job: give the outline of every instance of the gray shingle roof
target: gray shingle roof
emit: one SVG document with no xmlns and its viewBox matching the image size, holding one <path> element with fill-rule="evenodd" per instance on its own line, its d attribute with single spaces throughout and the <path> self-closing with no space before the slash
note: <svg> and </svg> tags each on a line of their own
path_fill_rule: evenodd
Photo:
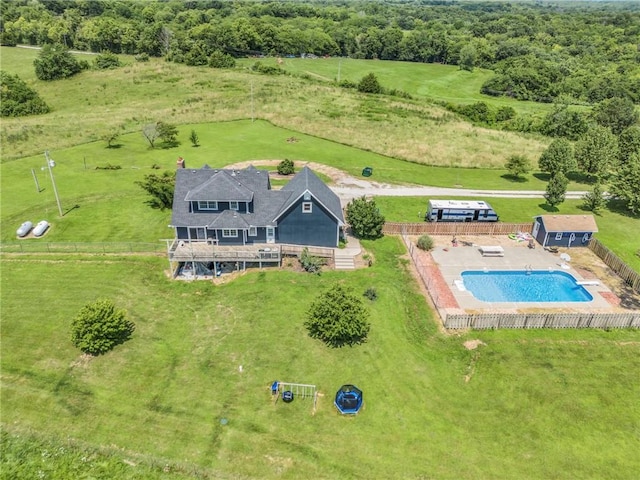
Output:
<svg viewBox="0 0 640 480">
<path fill-rule="evenodd" d="M 297 174 L 281 190 L 271 190 L 267 172 L 251 166 L 242 170 L 212 169 L 208 167 L 200 169 L 178 169 L 176 173 L 176 183 L 174 193 L 172 216 L 172 225 L 177 227 L 194 226 L 208 226 L 218 228 L 247 228 L 251 226 L 275 226 L 279 216 L 307 191 L 320 203 L 343 225 L 344 221 L 339 198 L 306 166 Z M 226 201 L 253 202 L 253 209 L 251 213 L 238 213 L 230 211 L 216 212 L 200 212 L 195 214 L 190 211 L 190 201 Z"/>
</svg>

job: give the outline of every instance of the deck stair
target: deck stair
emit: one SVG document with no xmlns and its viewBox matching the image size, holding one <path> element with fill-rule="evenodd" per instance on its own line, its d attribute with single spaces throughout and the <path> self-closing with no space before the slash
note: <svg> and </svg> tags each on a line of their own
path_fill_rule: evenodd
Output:
<svg viewBox="0 0 640 480">
<path fill-rule="evenodd" d="M 347 250 L 336 249 L 334 258 L 335 268 L 337 270 L 354 270 L 355 266 L 354 255 Z"/>
</svg>

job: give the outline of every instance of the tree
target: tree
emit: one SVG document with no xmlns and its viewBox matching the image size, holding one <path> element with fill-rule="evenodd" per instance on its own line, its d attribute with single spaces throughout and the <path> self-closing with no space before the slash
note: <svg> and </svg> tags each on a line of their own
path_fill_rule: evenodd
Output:
<svg viewBox="0 0 640 480">
<path fill-rule="evenodd" d="M 148 124 L 144 126 L 142 130 L 142 134 L 149 143 L 151 149 L 155 148 L 155 141 L 159 138 L 160 134 L 158 127 L 158 123 L 154 123 L 152 124 Z"/>
<path fill-rule="evenodd" d="M 290 175 L 294 173 L 294 162 L 288 159 L 284 159 L 278 164 L 277 169 L 278 174 L 283 175 Z"/>
<path fill-rule="evenodd" d="M 144 181 L 134 182 L 145 190 L 151 197 L 146 203 L 153 208 L 163 210 L 172 208 L 175 185 L 175 172 L 165 171 L 162 175 L 152 174 L 145 175 Z"/>
<path fill-rule="evenodd" d="M 569 110 L 568 105 L 561 103 L 554 104 L 554 109 L 545 116 L 540 127 L 540 131 L 542 134 L 554 137 L 563 137 L 572 140 L 576 140 L 588 130 L 588 124 L 585 114 L 574 110 Z"/>
<path fill-rule="evenodd" d="M 383 89 L 374 73 L 369 73 L 362 78 L 358 84 L 357 89 L 359 92 L 366 93 L 378 94 L 383 93 Z"/>
<path fill-rule="evenodd" d="M 100 355 L 112 350 L 115 346 L 123 343 L 129 339 L 135 330 L 135 326 L 133 322 L 127 319 L 125 310 L 117 309 L 114 303 L 110 300 L 102 299 L 84 306 L 73 320 L 71 327 L 71 337 L 73 344 L 85 353 L 93 355 Z"/>
<path fill-rule="evenodd" d="M 477 57 L 477 51 L 473 44 L 468 43 L 462 47 L 459 54 L 459 58 L 458 65 L 461 70 L 466 70 L 472 72 L 476 63 Z"/>
<path fill-rule="evenodd" d="M 544 197 L 547 201 L 547 203 L 553 207 L 563 202 L 564 202 L 567 188 L 569 182 L 566 176 L 561 172 L 557 172 L 551 176 L 549 183 L 548 183 Z"/>
<path fill-rule="evenodd" d="M 628 210 L 634 214 L 640 214 L 640 153 L 630 155 L 626 162 L 620 165 L 615 174 L 610 187 L 610 193 L 615 197 L 624 201 Z"/>
<path fill-rule="evenodd" d="M 603 100 L 593 108 L 593 116 L 596 122 L 601 126 L 610 128 L 613 134 L 618 135 L 627 128 L 635 124 L 638 120 L 638 113 L 632 100 L 625 98 L 616 97 Z"/>
<path fill-rule="evenodd" d="M 65 78 L 72 76 L 87 68 L 89 64 L 77 60 L 64 46 L 57 44 L 48 44 L 43 47 L 38 56 L 34 61 L 35 73 L 38 79 L 47 81 Z"/>
<path fill-rule="evenodd" d="M 541 171 L 549 173 L 553 175 L 558 172 L 567 173 L 575 169 L 577 166 L 575 159 L 571 142 L 564 138 L 560 138 L 552 141 L 545 151 L 541 155 L 538 162 L 539 167 Z"/>
<path fill-rule="evenodd" d="M 385 221 L 384 216 L 381 215 L 373 199 L 368 201 L 364 195 L 363 197 L 355 199 L 349 202 L 346 208 L 346 218 L 347 222 L 351 227 L 352 231 L 357 238 L 368 239 L 374 239 L 379 238 L 383 235 L 382 231 Z"/>
<path fill-rule="evenodd" d="M 531 165 L 530 161 L 526 156 L 522 155 L 511 155 L 507 161 L 505 167 L 510 173 L 514 177 L 518 178 L 522 175 L 531 172 Z"/>
<path fill-rule="evenodd" d="M 370 330 L 369 313 L 365 308 L 360 298 L 352 294 L 340 284 L 336 283 L 327 291 L 321 294 L 312 304 L 307 313 L 307 319 L 304 324 L 312 338 L 319 339 L 332 347 L 350 346 L 364 342 Z"/>
<path fill-rule="evenodd" d="M 158 136 L 167 146 L 173 146 L 177 144 L 177 139 L 178 131 L 177 127 L 173 124 L 168 123 L 160 121 L 156 125 Z"/>
<path fill-rule="evenodd" d="M 585 208 L 596 213 L 601 210 L 605 206 L 606 202 L 603 194 L 601 182 L 598 180 L 594 185 L 592 192 L 587 192 L 583 197 L 584 202 L 583 204 L 584 208 Z"/>
<path fill-rule="evenodd" d="M 209 57 L 208 61 L 208 65 L 213 68 L 232 68 L 236 66 L 236 61 L 231 55 L 218 51 L 214 51 Z"/>
<path fill-rule="evenodd" d="M 5 117 L 17 117 L 21 116 L 48 113 L 50 110 L 49 106 L 40 98 L 36 91 L 32 89 L 17 75 L 13 75 L 0 71 L 0 116 Z"/>
<path fill-rule="evenodd" d="M 199 138 L 195 130 L 192 129 L 190 135 L 189 139 L 192 144 L 193 147 L 198 147 L 199 145 Z"/>
<path fill-rule="evenodd" d="M 115 142 L 118 138 L 120 134 L 118 131 L 113 131 L 103 136 L 104 139 L 107 143 L 107 148 L 115 148 L 116 146 Z"/>
<path fill-rule="evenodd" d="M 627 162 L 630 157 L 635 154 L 640 155 L 640 126 L 632 126 L 623 131 L 618 138 L 618 156 L 619 164 L 621 165 Z"/>
<path fill-rule="evenodd" d="M 585 173 L 595 176 L 606 177 L 617 160 L 617 139 L 611 132 L 609 128 L 597 125 L 593 125 L 580 139 L 576 144 L 575 151 L 575 158 L 580 169 Z"/>
<path fill-rule="evenodd" d="M 105 52 L 97 56 L 94 60 L 94 64 L 96 69 L 111 69 L 120 67 L 121 63 L 117 55 L 113 53 L 109 52 Z"/>
</svg>

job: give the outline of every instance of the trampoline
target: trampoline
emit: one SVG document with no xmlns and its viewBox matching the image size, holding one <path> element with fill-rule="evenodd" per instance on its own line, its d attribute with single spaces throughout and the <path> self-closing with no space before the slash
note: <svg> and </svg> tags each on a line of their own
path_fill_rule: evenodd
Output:
<svg viewBox="0 0 640 480">
<path fill-rule="evenodd" d="M 337 391 L 334 403 L 337 409 L 343 414 L 357 414 L 362 407 L 363 399 L 363 392 L 354 385 L 344 385 Z"/>
</svg>

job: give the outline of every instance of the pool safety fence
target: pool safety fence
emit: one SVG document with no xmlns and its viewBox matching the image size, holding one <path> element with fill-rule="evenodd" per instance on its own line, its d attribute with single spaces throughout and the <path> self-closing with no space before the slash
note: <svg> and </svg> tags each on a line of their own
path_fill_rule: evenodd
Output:
<svg viewBox="0 0 640 480">
<path fill-rule="evenodd" d="M 550 328 L 554 329 L 567 328 L 597 328 L 601 329 L 620 328 L 640 328 L 640 312 L 610 313 L 512 313 L 460 314 L 447 314 L 444 320 L 444 326 L 448 329 L 497 329 L 502 328 L 523 329 Z"/>
<path fill-rule="evenodd" d="M 420 235 L 424 234 L 437 235 L 505 235 L 517 233 L 532 233 L 533 223 L 485 223 L 443 222 L 397 223 L 399 222 L 386 222 L 383 227 L 383 233 L 390 235 Z"/>
<path fill-rule="evenodd" d="M 640 292 L 640 274 L 629 266 L 609 249 L 596 239 L 593 237 L 589 243 L 588 247 L 628 285 L 632 288 L 635 293 Z"/>
</svg>

